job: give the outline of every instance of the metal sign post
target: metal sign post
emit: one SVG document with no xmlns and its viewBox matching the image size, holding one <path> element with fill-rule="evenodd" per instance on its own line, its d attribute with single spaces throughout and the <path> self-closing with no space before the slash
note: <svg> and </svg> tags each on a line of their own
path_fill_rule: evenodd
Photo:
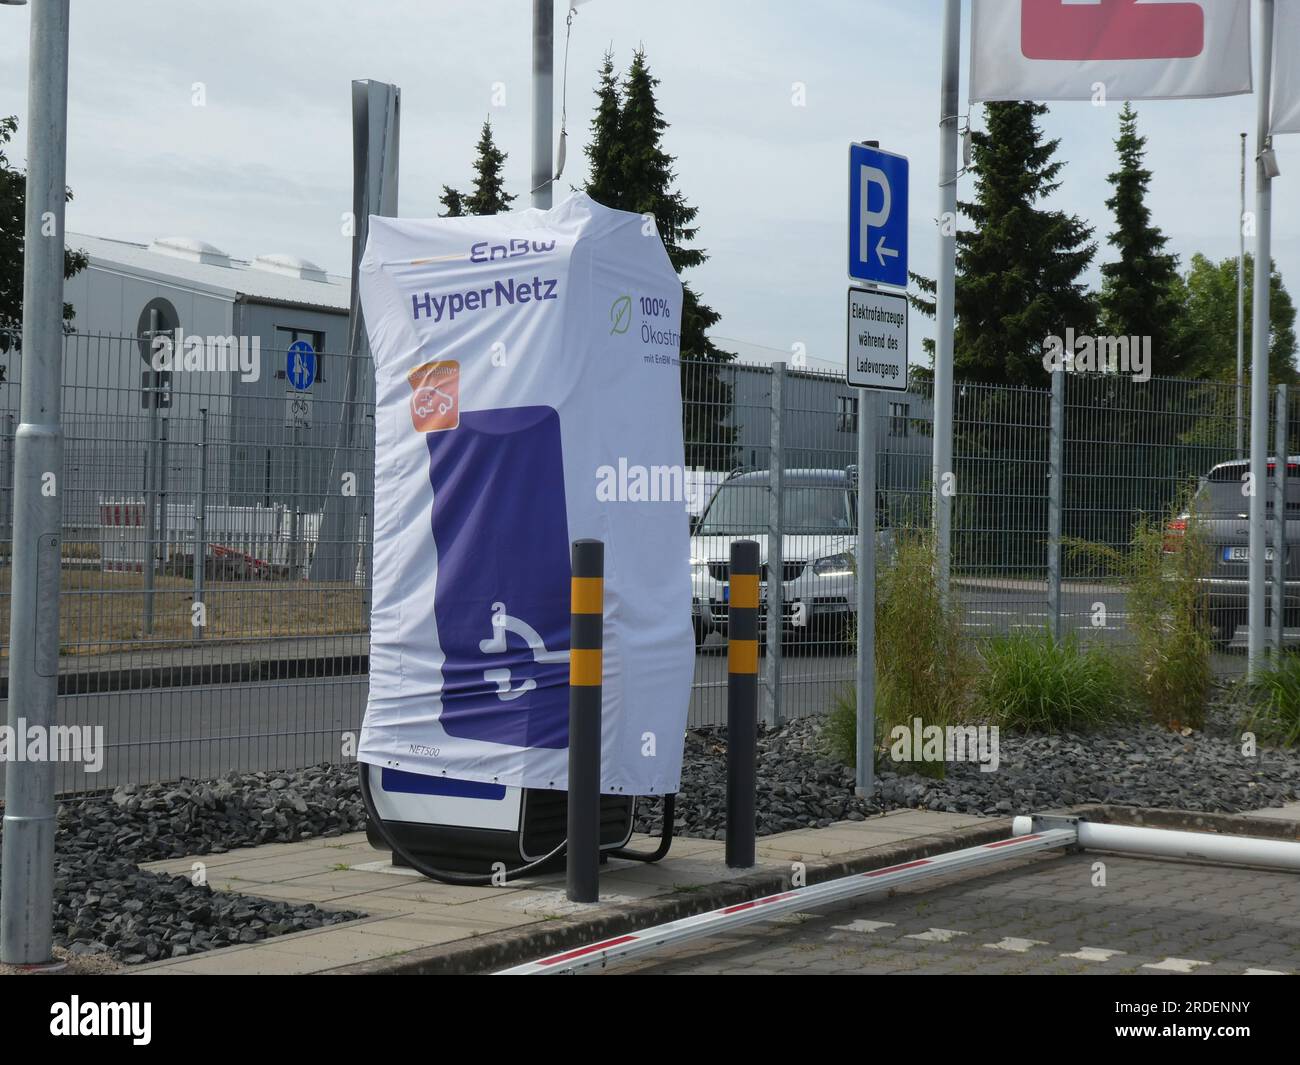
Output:
<svg viewBox="0 0 1300 1065">
<path fill-rule="evenodd" d="M 869 798 L 874 790 L 875 714 L 875 628 L 876 532 L 878 390 L 906 391 L 908 375 L 907 333 L 908 306 L 905 296 L 869 290 L 849 290 L 847 383 L 857 388 L 858 424 L 857 480 L 858 484 L 857 528 L 856 647 L 856 794 Z"/>
<path fill-rule="evenodd" d="M 856 608 L 857 669 L 856 686 L 856 770 L 855 793 L 868 799 L 874 791 L 875 722 L 875 581 L 876 569 L 875 546 L 876 449 L 875 444 L 876 410 L 876 394 L 866 389 L 858 389 L 858 499 L 857 516 L 858 524 Z"/>
</svg>

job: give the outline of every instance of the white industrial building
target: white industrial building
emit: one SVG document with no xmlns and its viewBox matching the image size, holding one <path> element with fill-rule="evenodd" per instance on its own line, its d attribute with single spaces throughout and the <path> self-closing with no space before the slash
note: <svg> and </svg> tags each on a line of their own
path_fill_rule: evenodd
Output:
<svg viewBox="0 0 1300 1065">
<path fill-rule="evenodd" d="M 69 232 L 67 246 L 87 253 L 90 265 L 65 283 L 65 299 L 75 311 L 63 356 L 63 418 L 66 440 L 63 494 L 66 535 L 90 537 L 106 501 L 142 500 L 148 492 L 150 455 L 156 455 L 161 478 L 153 496 L 157 507 L 188 508 L 199 492 L 200 443 L 206 419 L 206 489 L 208 506 L 294 509 L 304 517 L 320 512 L 325 480 L 334 462 L 348 371 L 349 281 L 294 255 L 274 253 L 241 260 L 202 240 L 164 237 L 145 244 Z M 244 367 L 208 358 L 200 370 L 180 362 L 168 377 L 154 377 L 149 344 L 136 339 L 154 321 L 160 331 L 203 340 L 203 351 L 244 350 Z M 4 354 L 0 398 L 5 467 L 12 462 L 12 434 L 18 415 L 19 354 L 12 350 Z M 315 376 L 306 389 L 294 388 L 286 372 L 286 350 L 305 341 L 315 354 Z M 373 389 L 368 368 L 352 383 L 362 419 Z M 364 492 L 369 487 L 369 459 L 357 456 Z M 155 411 L 153 398 L 161 386 L 163 398 Z"/>
</svg>

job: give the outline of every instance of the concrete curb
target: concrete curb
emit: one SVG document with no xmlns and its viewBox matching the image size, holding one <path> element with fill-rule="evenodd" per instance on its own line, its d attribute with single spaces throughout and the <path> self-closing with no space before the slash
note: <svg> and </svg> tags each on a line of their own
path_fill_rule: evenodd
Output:
<svg viewBox="0 0 1300 1065">
<path fill-rule="evenodd" d="M 687 893 L 645 899 L 531 925 L 327 970 L 319 975 L 393 975 L 484 974 L 566 949 L 576 947 L 630 931 L 690 916 L 790 888 L 789 874 L 761 870 Z M 828 861 L 806 863 L 809 884 L 1007 838 L 1011 828 L 1009 818 L 982 825 L 917 837 L 903 842 L 879 846 Z"/>
</svg>

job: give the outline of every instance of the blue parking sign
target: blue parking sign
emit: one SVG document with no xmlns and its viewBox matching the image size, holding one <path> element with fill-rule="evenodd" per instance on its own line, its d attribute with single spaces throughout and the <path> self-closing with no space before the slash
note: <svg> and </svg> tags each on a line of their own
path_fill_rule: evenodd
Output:
<svg viewBox="0 0 1300 1065">
<path fill-rule="evenodd" d="M 286 354 L 286 375 L 293 388 L 299 391 L 305 391 L 311 388 L 317 374 L 317 357 L 310 343 L 300 339 L 290 346 Z"/>
<path fill-rule="evenodd" d="M 849 276 L 855 280 L 903 288 L 908 285 L 908 195 L 909 163 L 907 158 L 857 143 L 850 145 L 849 192 Z"/>
</svg>

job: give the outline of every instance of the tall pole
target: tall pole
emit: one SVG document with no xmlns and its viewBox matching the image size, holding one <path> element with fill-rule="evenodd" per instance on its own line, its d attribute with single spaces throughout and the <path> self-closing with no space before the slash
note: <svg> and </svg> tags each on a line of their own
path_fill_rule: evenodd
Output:
<svg viewBox="0 0 1300 1065">
<path fill-rule="evenodd" d="M 950 549 L 953 479 L 953 377 L 955 298 L 959 96 L 961 13 L 961 0 L 945 0 L 942 30 L 942 62 L 940 108 L 940 171 L 939 263 L 936 284 L 936 343 L 934 368 L 933 427 L 933 500 L 937 579 L 942 596 L 947 600 L 951 561 Z"/>
<path fill-rule="evenodd" d="M 553 127 L 554 33 L 554 0 L 533 0 L 533 108 L 532 129 L 533 135 L 531 197 L 533 207 L 545 210 L 552 206 L 552 190 L 554 171 L 552 151 Z"/>
<path fill-rule="evenodd" d="M 61 551 L 61 487 L 63 443 L 60 415 L 62 347 L 69 0 L 42 0 L 31 8 L 23 310 L 21 420 L 16 436 L 9 676 L 8 723 L 18 737 L 42 730 L 48 742 L 56 711 L 59 637 L 58 613 Z M 0 962 L 38 966 L 52 959 L 52 909 L 56 815 L 53 759 L 17 760 L 10 762 L 6 779 L 0 907 Z"/>
<path fill-rule="evenodd" d="M 1276 392 L 1274 462 L 1274 476 L 1271 488 L 1274 502 L 1273 515 L 1272 601 L 1271 605 L 1274 666 L 1279 665 L 1285 642 L 1285 620 L 1287 604 L 1286 587 L 1287 552 L 1287 518 L 1288 438 L 1289 420 L 1288 389 L 1286 384 L 1278 384 Z"/>
<path fill-rule="evenodd" d="M 1265 643 L 1265 565 L 1269 397 L 1268 392 L 1268 361 L 1270 333 L 1271 229 L 1272 180 L 1263 157 L 1269 146 L 1275 0 L 1260 0 L 1260 22 L 1261 76 L 1257 95 L 1258 107 L 1256 178 L 1257 247 L 1254 264 L 1253 293 L 1250 458 L 1251 490 L 1249 512 L 1248 615 L 1248 677 L 1254 678 L 1264 665 Z"/>
<path fill-rule="evenodd" d="M 1063 635 L 1062 582 L 1062 545 L 1064 477 L 1065 370 L 1058 367 L 1051 375 L 1049 434 L 1049 471 L 1047 571 L 1048 620 L 1053 639 L 1059 643 Z"/>
<path fill-rule="evenodd" d="M 1237 289 L 1236 437 L 1236 457 L 1244 457 L 1243 390 L 1244 384 L 1245 286 L 1244 276 L 1246 205 L 1246 179 L 1247 135 L 1244 131 L 1241 135 L 1240 189 L 1239 240 L 1239 253 Z"/>
<path fill-rule="evenodd" d="M 877 393 L 858 388 L 858 451 L 857 455 L 858 503 L 857 509 L 858 531 L 856 578 L 856 644 L 857 666 L 856 701 L 855 793 L 870 801 L 874 793 L 875 773 L 875 747 L 876 663 L 875 659 L 876 551 Z"/>
</svg>

